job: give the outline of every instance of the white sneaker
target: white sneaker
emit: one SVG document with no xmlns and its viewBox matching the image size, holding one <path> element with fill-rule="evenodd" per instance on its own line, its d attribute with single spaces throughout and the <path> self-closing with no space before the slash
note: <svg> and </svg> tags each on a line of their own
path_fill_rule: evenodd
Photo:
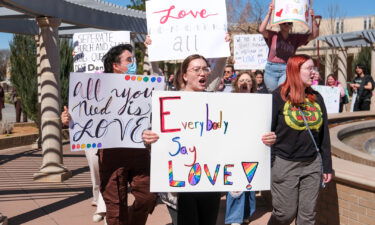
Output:
<svg viewBox="0 0 375 225">
<path fill-rule="evenodd" d="M 95 213 L 93 216 L 93 222 L 99 222 L 103 220 L 104 218 L 104 214 L 102 213 Z"/>
<path fill-rule="evenodd" d="M 8 221 L 7 217 L 2 215 L 1 213 L 0 216 L 0 225 L 8 225 Z"/>
</svg>

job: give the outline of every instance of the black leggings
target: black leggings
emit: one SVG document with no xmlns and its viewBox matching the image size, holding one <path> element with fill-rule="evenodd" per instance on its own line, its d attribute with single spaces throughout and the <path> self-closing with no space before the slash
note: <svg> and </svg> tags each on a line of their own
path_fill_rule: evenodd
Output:
<svg viewBox="0 0 375 225">
<path fill-rule="evenodd" d="M 215 225 L 217 218 L 219 210 L 220 200 L 220 193 L 216 192 L 196 192 L 192 193 L 178 193 L 178 225 Z"/>
</svg>

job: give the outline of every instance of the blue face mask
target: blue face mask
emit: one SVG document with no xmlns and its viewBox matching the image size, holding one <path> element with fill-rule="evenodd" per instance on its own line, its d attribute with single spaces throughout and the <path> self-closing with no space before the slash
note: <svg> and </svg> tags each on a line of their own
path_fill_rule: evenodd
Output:
<svg viewBox="0 0 375 225">
<path fill-rule="evenodd" d="M 134 57 L 134 61 L 131 63 L 127 65 L 128 70 L 127 70 L 126 74 L 136 74 L 137 70 L 137 65 Z"/>
</svg>

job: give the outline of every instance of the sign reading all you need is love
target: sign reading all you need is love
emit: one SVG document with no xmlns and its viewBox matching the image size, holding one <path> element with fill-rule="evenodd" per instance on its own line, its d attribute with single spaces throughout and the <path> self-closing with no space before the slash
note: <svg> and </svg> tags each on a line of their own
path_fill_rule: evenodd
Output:
<svg viewBox="0 0 375 225">
<path fill-rule="evenodd" d="M 109 148 L 124 147 L 145 148 L 141 136 L 142 132 L 150 126 L 151 120 L 151 99 L 153 90 L 163 90 L 164 86 L 164 78 L 159 76 L 150 76 L 115 74 L 108 74 L 70 73 L 69 96 L 69 110 L 72 119 L 69 125 L 70 139 L 71 147 L 72 151 L 87 150 L 100 148 L 104 149 Z"/>
<path fill-rule="evenodd" d="M 271 126 L 272 100 L 272 95 L 221 93 L 175 92 L 166 92 L 154 91 L 152 100 L 153 112 L 152 130 L 160 135 L 160 139 L 152 145 L 151 156 L 151 192 L 184 192 L 207 191 L 235 191 L 258 190 L 270 190 L 270 149 L 262 143 L 261 138 L 263 134 L 269 131 Z"/>
<path fill-rule="evenodd" d="M 227 32 L 227 20 L 225 0 L 188 0 L 151 0 L 146 2 L 146 12 L 148 33 L 152 39 L 152 43 L 148 48 L 150 61 L 175 60 L 183 59 L 192 54 L 200 54 L 208 58 L 226 57 L 230 55 L 229 43 L 225 41 L 225 36 Z"/>
</svg>

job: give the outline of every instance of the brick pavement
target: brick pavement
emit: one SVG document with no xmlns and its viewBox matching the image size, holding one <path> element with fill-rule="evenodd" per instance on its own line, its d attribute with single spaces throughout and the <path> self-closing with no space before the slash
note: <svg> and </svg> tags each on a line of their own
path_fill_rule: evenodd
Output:
<svg viewBox="0 0 375 225">
<path fill-rule="evenodd" d="M 91 200 L 91 187 L 89 171 L 85 157 L 83 152 L 71 152 L 67 150 L 67 146 L 64 146 L 64 165 L 73 172 L 73 177 L 63 183 L 38 183 L 33 181 L 33 174 L 37 171 L 41 164 L 41 151 L 33 149 L 29 146 L 24 146 L 0 151 L 0 211 L 9 218 L 9 225 L 25 224 L 30 225 L 88 225 L 103 224 L 102 222 L 98 223 L 92 222 L 92 214 L 96 211 L 94 207 L 90 206 Z M 165 205 L 160 203 L 148 220 L 147 225 L 163 225 L 170 224 L 171 220 Z M 253 220 L 250 224 L 255 225 L 265 224 L 269 217 L 269 210 L 261 198 L 257 200 L 258 208 Z M 225 203 L 225 198 L 223 197 L 221 203 L 217 225 L 224 225 Z M 133 200 L 130 194 L 129 201 Z"/>
</svg>

